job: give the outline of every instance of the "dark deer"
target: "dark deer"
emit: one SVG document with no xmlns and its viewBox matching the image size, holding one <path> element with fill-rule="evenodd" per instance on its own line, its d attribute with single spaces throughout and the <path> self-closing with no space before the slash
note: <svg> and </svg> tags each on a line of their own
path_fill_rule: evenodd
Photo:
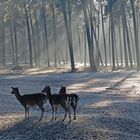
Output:
<svg viewBox="0 0 140 140">
<path fill-rule="evenodd" d="M 55 118 L 56 121 L 56 113 L 59 105 L 65 110 L 65 114 L 63 120 L 64 121 L 67 116 L 67 112 L 69 112 L 69 117 L 71 122 L 71 118 L 69 106 L 69 100 L 68 96 L 64 95 L 54 94 L 52 96 L 51 91 L 51 90 L 49 86 L 47 84 L 42 91 L 44 93 L 46 93 L 49 100 L 50 105 L 51 105 L 53 113 L 52 111 L 52 120 Z"/>
<path fill-rule="evenodd" d="M 59 93 L 61 95 L 68 95 L 70 100 L 70 106 L 73 108 L 74 112 L 74 116 L 73 120 L 77 119 L 76 118 L 76 110 L 78 103 L 79 98 L 78 95 L 74 94 L 66 94 L 66 87 L 62 86 L 61 87 Z"/>
<path fill-rule="evenodd" d="M 35 105 L 39 107 L 41 110 L 42 111 L 41 116 L 39 120 L 39 121 L 42 120 L 43 115 L 44 111 L 44 107 L 43 106 L 45 102 L 46 104 L 47 100 L 47 96 L 45 94 L 39 93 L 32 94 L 20 95 L 19 89 L 16 87 L 12 87 L 11 86 L 12 90 L 11 94 L 14 94 L 19 102 L 22 104 L 25 109 L 25 119 L 28 118 L 29 120 L 29 106 L 35 106 Z"/>
</svg>

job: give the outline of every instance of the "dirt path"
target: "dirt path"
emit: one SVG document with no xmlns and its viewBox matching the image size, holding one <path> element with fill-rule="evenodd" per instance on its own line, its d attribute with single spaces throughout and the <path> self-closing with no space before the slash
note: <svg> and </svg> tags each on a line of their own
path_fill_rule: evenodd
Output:
<svg viewBox="0 0 140 140">
<path fill-rule="evenodd" d="M 14 76 L 0 77 L 0 87 L 2 90 L 0 93 L 1 97 L 0 102 L 0 139 L 3 140 L 56 140 L 112 140 L 140 140 L 140 94 L 139 89 L 140 77 L 140 73 L 133 73 L 131 76 L 131 72 L 120 72 L 118 73 L 105 73 L 93 74 L 89 73 L 69 74 L 66 73 L 61 75 L 59 74 L 46 76 L 20 76 L 16 77 Z M 80 98 L 77 114 L 77 120 L 73 121 L 70 124 L 68 119 L 64 122 L 61 121 L 64 114 L 62 109 L 59 109 L 58 113 L 58 117 L 57 121 L 51 121 L 51 109 L 49 104 L 46 104 L 46 111 L 42 122 L 37 121 L 40 115 L 40 110 L 35 108 L 31 110 L 31 115 L 30 120 L 24 120 L 24 111 L 20 104 L 16 100 L 13 96 L 9 95 L 10 91 L 10 86 L 14 85 L 18 85 L 22 92 L 40 91 L 42 86 L 47 82 L 52 88 L 54 92 L 58 92 L 61 84 L 68 87 L 67 91 L 73 93 L 77 93 Z"/>
</svg>

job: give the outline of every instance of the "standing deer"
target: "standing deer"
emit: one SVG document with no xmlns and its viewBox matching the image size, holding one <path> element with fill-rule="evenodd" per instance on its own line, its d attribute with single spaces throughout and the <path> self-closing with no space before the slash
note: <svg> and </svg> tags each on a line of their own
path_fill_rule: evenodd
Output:
<svg viewBox="0 0 140 140">
<path fill-rule="evenodd" d="M 29 94 L 24 95 L 20 95 L 19 89 L 16 87 L 12 87 L 11 86 L 12 90 L 11 94 L 14 94 L 15 95 L 17 100 L 21 103 L 21 106 L 22 104 L 25 110 L 25 119 L 28 118 L 29 120 L 29 106 L 35 106 L 35 105 L 39 107 L 41 110 L 42 111 L 41 116 L 39 120 L 39 121 L 42 120 L 43 115 L 44 111 L 44 106 L 43 108 L 44 103 L 48 102 L 47 101 L 47 96 L 41 93 Z"/>
<path fill-rule="evenodd" d="M 61 95 L 68 95 L 70 99 L 70 106 L 73 108 L 74 112 L 74 116 L 73 120 L 77 119 L 76 118 L 76 110 L 79 98 L 78 95 L 74 94 L 66 94 L 66 87 L 62 86 L 61 87 L 59 93 Z"/>
<path fill-rule="evenodd" d="M 52 114 L 52 120 L 55 118 L 56 121 L 56 113 L 59 105 L 65 110 L 65 114 L 63 120 L 64 121 L 67 116 L 67 112 L 69 112 L 69 117 L 71 122 L 71 118 L 69 106 L 69 97 L 66 95 L 53 94 L 52 96 L 51 91 L 51 90 L 49 86 L 47 84 L 42 91 L 44 93 L 46 93 L 49 100 L 50 105 L 51 103 L 52 111 L 53 111 Z"/>
</svg>

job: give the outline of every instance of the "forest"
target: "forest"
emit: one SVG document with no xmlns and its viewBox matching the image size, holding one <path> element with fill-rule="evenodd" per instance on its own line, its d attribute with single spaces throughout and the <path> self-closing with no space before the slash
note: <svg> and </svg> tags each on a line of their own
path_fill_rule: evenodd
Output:
<svg viewBox="0 0 140 140">
<path fill-rule="evenodd" d="M 140 140 L 140 48 L 140 25 L 140 0 L 0 0 L 0 140 Z"/>
<path fill-rule="evenodd" d="M 0 37 L 0 65 L 3 67 L 10 67 L 17 66 L 30 68 L 37 67 L 57 67 L 63 65 L 67 65 L 73 72 L 76 71 L 76 66 L 80 64 L 83 67 L 88 67 L 92 71 L 96 72 L 102 69 L 107 69 L 116 70 L 124 68 L 128 70 L 131 69 L 140 69 L 139 40 L 139 23 L 140 21 L 139 16 L 140 0 L 67 0 L 1 0 L 0 5 L 0 30 L 1 28 Z"/>
</svg>

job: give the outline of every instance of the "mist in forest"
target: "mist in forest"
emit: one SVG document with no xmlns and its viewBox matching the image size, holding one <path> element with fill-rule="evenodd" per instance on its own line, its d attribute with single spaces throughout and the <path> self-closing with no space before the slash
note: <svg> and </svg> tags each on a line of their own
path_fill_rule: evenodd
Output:
<svg viewBox="0 0 140 140">
<path fill-rule="evenodd" d="M 0 35 L 0 67 L 12 67 L 17 66 L 30 68 L 37 67 L 57 67 L 63 65 L 70 67 L 72 71 L 76 71 L 76 68 L 79 64 L 84 67 L 89 67 L 90 70 L 95 72 L 101 69 L 109 68 L 112 70 L 116 70 L 121 68 L 130 69 L 135 69 L 139 70 L 140 66 L 139 51 L 139 42 L 138 38 L 139 34 L 139 8 L 140 4 L 139 0 L 135 1 L 131 0 L 121 1 L 123 0 L 74 0 L 76 1 L 68 0 L 40 0 L 36 1 L 9 0 L 0 2 L 0 19 L 1 17 L 0 26 L 1 30 Z"/>
</svg>

